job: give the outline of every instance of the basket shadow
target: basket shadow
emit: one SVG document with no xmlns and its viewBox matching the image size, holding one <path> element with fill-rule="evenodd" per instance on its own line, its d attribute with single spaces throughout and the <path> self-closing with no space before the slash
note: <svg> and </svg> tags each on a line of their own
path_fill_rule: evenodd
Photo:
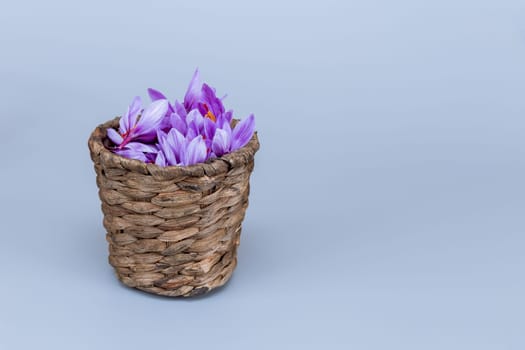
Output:
<svg viewBox="0 0 525 350">
<path fill-rule="evenodd" d="M 148 292 L 135 288 L 130 287 L 119 281 L 115 275 L 115 283 L 117 283 L 120 289 L 155 300 L 168 300 L 184 302 L 195 302 L 200 301 L 214 297 L 222 294 L 230 288 L 231 284 L 235 278 L 235 274 L 234 272 L 229 281 L 228 281 L 222 286 L 215 288 L 210 291 L 203 294 L 189 297 L 177 296 L 168 296 L 160 295 Z"/>
<path fill-rule="evenodd" d="M 68 264 L 64 265 L 75 269 L 76 272 L 81 271 L 88 278 L 98 279 L 101 277 L 107 278 L 113 271 L 112 267 L 108 264 L 108 246 L 105 237 L 105 231 L 100 222 L 91 220 L 79 223 L 78 227 L 72 228 L 76 234 L 67 240 L 70 244 L 70 249 L 67 249 L 68 255 L 62 256 L 69 261 L 76 261 L 75 266 Z"/>
</svg>

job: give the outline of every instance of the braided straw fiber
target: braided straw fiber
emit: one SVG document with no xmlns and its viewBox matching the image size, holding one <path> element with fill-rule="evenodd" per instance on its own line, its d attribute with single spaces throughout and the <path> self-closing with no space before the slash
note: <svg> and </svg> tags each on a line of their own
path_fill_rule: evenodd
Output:
<svg viewBox="0 0 525 350">
<path fill-rule="evenodd" d="M 249 178 L 254 166 L 254 155 L 260 147 L 256 133 L 245 147 L 224 156 L 196 165 L 184 167 L 174 166 L 164 167 L 118 156 L 107 149 L 106 129 L 112 127 L 117 128 L 119 117 L 97 127 L 91 135 L 88 143 L 97 176 L 97 181 L 109 246 L 109 262 L 114 268 L 118 277 L 125 285 L 156 294 L 168 296 L 192 296 L 202 294 L 222 285 L 228 281 L 237 263 L 236 253 L 240 240 L 241 226 L 248 204 Z"/>
</svg>

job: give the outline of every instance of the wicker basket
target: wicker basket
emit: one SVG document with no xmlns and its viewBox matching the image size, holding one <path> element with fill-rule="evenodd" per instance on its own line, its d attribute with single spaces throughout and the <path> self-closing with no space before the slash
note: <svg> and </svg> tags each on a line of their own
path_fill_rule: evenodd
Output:
<svg viewBox="0 0 525 350">
<path fill-rule="evenodd" d="M 110 127 L 117 127 L 119 117 L 97 127 L 91 135 L 88 143 L 97 176 L 97 181 L 109 246 L 109 262 L 114 268 L 118 277 L 125 285 L 156 294 L 168 296 L 193 296 L 205 293 L 226 283 L 230 277 L 237 263 L 236 252 L 240 240 L 241 226 L 248 204 L 249 178 L 254 166 L 254 155 L 260 147 L 256 133 L 245 147 L 224 156 L 196 165 L 184 167 L 175 166 L 161 167 L 118 156 L 107 149 L 106 129 Z"/>
</svg>

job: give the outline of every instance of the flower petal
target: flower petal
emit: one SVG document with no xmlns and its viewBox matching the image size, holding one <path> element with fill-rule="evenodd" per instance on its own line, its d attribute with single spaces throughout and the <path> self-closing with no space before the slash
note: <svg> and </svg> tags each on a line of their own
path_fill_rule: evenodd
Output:
<svg viewBox="0 0 525 350">
<path fill-rule="evenodd" d="M 205 147 L 206 145 L 207 153 L 209 154 L 211 153 L 212 141 L 212 139 L 207 139 L 209 138 L 205 139 L 204 138 Z"/>
<path fill-rule="evenodd" d="M 177 114 L 182 118 L 185 119 L 187 114 L 187 112 L 185 108 L 180 102 L 176 100 L 174 105 L 174 109 Z"/>
<path fill-rule="evenodd" d="M 187 125 L 185 121 L 179 114 L 175 112 L 176 113 L 172 113 L 169 119 L 170 119 L 170 127 L 173 128 L 177 129 L 178 131 L 184 135 L 187 133 Z"/>
<path fill-rule="evenodd" d="M 146 144 L 139 142 L 130 142 L 126 144 L 125 149 L 128 149 L 133 150 L 138 152 L 151 153 L 156 153 L 159 151 L 158 150 L 155 146 Z"/>
<path fill-rule="evenodd" d="M 107 136 L 115 145 L 119 145 L 123 142 L 123 138 L 122 137 L 115 129 L 109 128 L 107 130 Z"/>
<path fill-rule="evenodd" d="M 188 128 L 186 136 L 185 135 L 186 140 L 192 140 L 199 135 L 197 131 L 195 131 L 194 123 L 188 127 Z"/>
<path fill-rule="evenodd" d="M 144 162 L 148 161 L 146 155 L 142 152 L 131 149 L 127 149 L 126 148 L 122 149 L 119 149 L 115 150 L 115 153 L 126 158 L 132 159 L 136 159 Z"/>
<path fill-rule="evenodd" d="M 228 135 L 231 139 L 232 134 L 232 130 L 231 125 L 232 124 L 228 123 L 225 122 L 221 127 L 221 129 L 225 130 L 228 134 Z"/>
<path fill-rule="evenodd" d="M 148 88 L 148 94 L 153 103 L 153 101 L 155 101 L 164 99 L 167 100 L 167 99 L 164 94 L 163 94 L 159 91 L 152 88 Z M 168 115 L 174 112 L 175 111 L 172 105 L 168 102 L 168 111 L 167 113 Z"/>
<path fill-rule="evenodd" d="M 228 111 L 224 113 L 224 116 L 223 114 L 225 120 L 229 123 L 231 123 L 231 121 L 233 117 L 233 110 L 228 110 Z"/>
<path fill-rule="evenodd" d="M 165 163 L 169 165 L 175 165 L 178 163 L 177 162 L 174 151 L 168 141 L 168 135 L 162 131 L 158 131 L 157 134 L 157 139 L 159 143 L 159 146 L 160 150 L 164 155 Z"/>
<path fill-rule="evenodd" d="M 206 139 L 213 139 L 217 127 L 216 125 L 211 119 L 207 118 L 203 118 L 203 128 L 204 134 L 206 137 Z"/>
<path fill-rule="evenodd" d="M 201 135 L 199 135 L 190 142 L 187 149 L 187 157 L 186 161 L 184 165 L 191 165 L 196 164 L 202 162 L 206 159 L 207 152 L 205 144 L 203 139 Z"/>
<path fill-rule="evenodd" d="M 162 151 L 159 151 L 155 160 L 155 164 L 159 166 L 165 166 L 167 165 L 165 156 L 164 155 Z"/>
<path fill-rule="evenodd" d="M 142 108 L 142 102 L 140 96 L 136 96 L 132 101 L 131 105 L 129 107 L 129 114 L 131 117 L 135 117 L 140 111 Z"/>
<path fill-rule="evenodd" d="M 168 100 L 158 100 L 153 102 L 144 110 L 133 131 L 133 136 L 136 138 L 143 136 L 141 139 L 148 141 L 151 137 L 152 131 L 159 125 L 166 113 L 168 109 Z M 154 137 L 156 133 L 153 133 L 153 137 Z M 143 137 L 147 135 L 147 139 Z"/>
<path fill-rule="evenodd" d="M 200 79 L 200 75 L 197 67 L 195 71 L 193 76 L 191 80 L 184 98 L 184 106 L 188 112 L 189 111 L 197 106 L 197 102 L 201 99 L 201 87 L 202 85 Z"/>
<path fill-rule="evenodd" d="M 157 90 L 152 88 L 147 88 L 148 94 L 151 100 L 154 101 L 162 99 L 167 99 L 164 94 Z"/>
<path fill-rule="evenodd" d="M 120 129 L 119 130 L 122 134 L 127 133 L 135 124 L 137 116 L 142 106 L 141 98 L 139 96 L 135 96 L 128 108 L 126 114 L 120 119 L 119 124 Z"/>
<path fill-rule="evenodd" d="M 255 121 L 254 116 L 252 113 L 249 117 L 241 121 L 237 124 L 233 130 L 232 135 L 232 140 L 231 151 L 236 150 L 242 147 L 248 143 L 252 137 L 254 132 L 255 126 Z"/>
<path fill-rule="evenodd" d="M 219 157 L 229 152 L 230 148 L 231 140 L 228 135 L 228 134 L 225 130 L 221 129 L 217 129 L 213 138 L 212 145 L 211 147 L 214 153 Z"/>
<path fill-rule="evenodd" d="M 193 109 L 187 113 L 186 119 L 186 123 L 189 124 L 194 121 L 199 124 L 203 121 L 201 120 L 204 119 L 201 114 L 197 109 Z"/>
<path fill-rule="evenodd" d="M 167 142 L 170 146 L 173 151 L 178 163 L 183 163 L 186 159 L 186 146 L 187 142 L 183 134 L 176 129 L 171 129 L 167 136 Z"/>
<path fill-rule="evenodd" d="M 202 98 L 215 117 L 217 117 L 223 114 L 225 110 L 221 100 L 216 96 L 215 89 L 214 89 L 205 83 L 202 86 Z"/>
<path fill-rule="evenodd" d="M 204 119 L 205 119 L 197 109 L 194 109 L 189 112 L 186 117 L 186 123 L 188 128 L 187 132 L 187 136 L 190 135 L 192 140 L 195 136 L 200 134 L 203 127 Z"/>
</svg>

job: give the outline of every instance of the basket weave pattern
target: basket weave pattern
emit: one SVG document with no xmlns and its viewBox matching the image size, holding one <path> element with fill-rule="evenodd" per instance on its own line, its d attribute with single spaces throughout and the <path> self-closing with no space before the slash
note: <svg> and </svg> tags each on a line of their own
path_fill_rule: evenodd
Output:
<svg viewBox="0 0 525 350">
<path fill-rule="evenodd" d="M 202 294 L 222 285 L 229 279 L 237 263 L 236 251 L 239 244 L 242 222 L 248 205 L 249 179 L 254 166 L 254 155 L 260 147 L 256 133 L 246 146 L 234 152 L 201 164 L 184 167 L 162 167 L 118 156 L 107 149 L 106 129 L 118 126 L 118 118 L 97 127 L 91 135 L 88 143 L 97 176 L 97 181 L 109 246 L 109 262 L 114 268 L 119 279 L 128 286 L 156 294 L 170 296 L 190 296 Z"/>
</svg>

